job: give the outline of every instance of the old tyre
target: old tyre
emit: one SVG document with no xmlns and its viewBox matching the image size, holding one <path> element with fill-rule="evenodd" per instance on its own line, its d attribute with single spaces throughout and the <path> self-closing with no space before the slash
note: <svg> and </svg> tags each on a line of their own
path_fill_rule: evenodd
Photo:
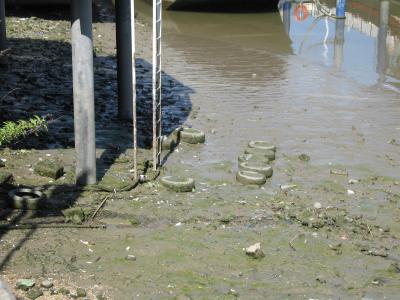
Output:
<svg viewBox="0 0 400 300">
<path fill-rule="evenodd" d="M 44 196 L 43 198 L 43 193 L 35 189 L 27 188 L 19 188 L 21 189 L 16 189 L 9 192 L 8 195 L 11 200 L 13 205 L 15 209 L 20 209 L 35 210 L 39 208 L 39 207 L 42 203 Z"/>
<path fill-rule="evenodd" d="M 258 148 L 255 148 L 247 147 L 244 152 L 246 153 L 244 154 L 262 155 L 266 156 L 270 161 L 275 160 L 275 152 L 271 150 L 267 150 Z"/>
<path fill-rule="evenodd" d="M 273 174 L 273 170 L 271 166 L 265 163 L 261 162 L 251 161 L 247 161 L 249 162 L 243 162 L 239 164 L 239 170 L 246 171 L 250 171 L 262 174 L 267 178 L 271 177 Z"/>
<path fill-rule="evenodd" d="M 166 176 L 162 178 L 161 179 L 161 183 L 166 187 L 177 192 L 191 192 L 195 187 L 195 182 L 193 178 L 186 178 L 175 176 Z"/>
<path fill-rule="evenodd" d="M 239 170 L 236 175 L 236 177 L 237 181 L 243 184 L 248 185 L 262 185 L 266 183 L 266 179 L 265 175 L 261 174 L 256 172 L 250 171 Z"/>
<path fill-rule="evenodd" d="M 268 163 L 270 161 L 268 157 L 264 155 L 247 154 L 243 154 L 239 156 L 238 159 L 239 164 L 245 162 L 253 161 L 258 162 Z"/>
<path fill-rule="evenodd" d="M 273 144 L 263 141 L 251 141 L 248 143 L 248 147 L 253 148 L 255 148 L 263 150 L 270 150 L 275 152 L 276 150 L 276 146 Z"/>
<path fill-rule="evenodd" d="M 187 143 L 194 144 L 204 143 L 205 141 L 205 133 L 199 130 L 198 130 L 191 128 L 184 128 L 179 132 L 180 138 L 180 140 Z"/>
</svg>

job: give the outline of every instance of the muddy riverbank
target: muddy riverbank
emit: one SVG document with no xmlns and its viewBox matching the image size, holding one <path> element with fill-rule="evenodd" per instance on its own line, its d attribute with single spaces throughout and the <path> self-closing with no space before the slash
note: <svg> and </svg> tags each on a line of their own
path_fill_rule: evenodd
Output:
<svg viewBox="0 0 400 300">
<path fill-rule="evenodd" d="M 398 93 L 383 86 L 361 84 L 350 74 L 298 55 L 290 37 L 286 36 L 277 10 L 254 14 L 211 13 L 167 10 L 164 15 L 164 125 L 167 134 L 179 125 L 188 125 L 206 131 L 206 143 L 199 145 L 181 144 L 168 157 L 161 173 L 194 177 L 197 186 L 192 193 L 174 193 L 162 186 L 158 180 L 145 183 L 127 191 L 121 191 L 132 183 L 130 125 L 117 121 L 115 38 L 115 26 L 111 12 L 100 5 L 95 17 L 96 123 L 100 189 L 82 190 L 74 189 L 74 163 L 68 10 L 56 9 L 45 14 L 31 15 L 23 10 L 11 10 L 7 19 L 11 48 L 8 57 L 8 68 L 0 73 L 1 121 L 46 114 L 50 121 L 48 134 L 29 138 L 0 152 L 5 165 L 0 171 L 13 173 L 14 184 L 42 186 L 47 198 L 46 208 L 34 213 L 1 209 L 1 224 L 24 224 L 32 229 L 0 231 L 0 268 L 2 276 L 12 288 L 20 278 L 33 278 L 38 288 L 43 280 L 50 278 L 54 288 L 40 288 L 44 294 L 40 299 L 71 299 L 82 287 L 90 299 L 395 299 L 400 292 L 400 179 L 399 172 L 400 110 Z M 149 22 L 149 5 L 138 1 L 137 25 L 139 123 L 141 168 L 144 173 L 151 154 L 149 148 L 151 81 L 151 26 Z M 277 146 L 273 177 L 261 188 L 244 186 L 236 183 L 237 159 L 250 140 L 269 140 Z M 65 225 L 62 210 L 71 206 L 81 208 L 86 218 L 85 224 L 104 225 L 108 228 L 40 228 L 41 224 Z M 57 180 L 38 176 L 33 172 L 37 161 L 54 159 L 61 160 L 66 174 Z M 261 260 L 246 255 L 243 249 L 258 242 L 265 255 Z M 105 202 L 91 223 L 91 216 L 105 198 Z M 0 195 L 4 201 L 7 187 L 2 187 Z M 22 297 L 27 297 L 27 292 L 15 290 Z"/>
</svg>

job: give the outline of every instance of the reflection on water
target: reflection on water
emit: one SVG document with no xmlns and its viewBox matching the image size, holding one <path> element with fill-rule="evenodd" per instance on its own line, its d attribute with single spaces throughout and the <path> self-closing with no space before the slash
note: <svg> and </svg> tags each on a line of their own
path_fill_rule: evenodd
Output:
<svg viewBox="0 0 400 300">
<path fill-rule="evenodd" d="M 289 0 L 280 0 L 279 7 L 282 21 L 286 31 L 291 40 L 293 52 L 306 59 L 320 62 L 328 66 L 333 66 L 359 82 L 368 85 L 380 84 L 395 89 L 400 88 L 400 3 L 388 0 L 363 2 L 353 1 L 348 1 L 348 9 L 346 13 L 346 19 L 335 19 L 327 17 L 314 2 L 303 4 L 300 11 L 306 14 L 299 18 L 299 4 Z M 335 12 L 334 3 L 321 4 L 323 11 Z"/>
</svg>

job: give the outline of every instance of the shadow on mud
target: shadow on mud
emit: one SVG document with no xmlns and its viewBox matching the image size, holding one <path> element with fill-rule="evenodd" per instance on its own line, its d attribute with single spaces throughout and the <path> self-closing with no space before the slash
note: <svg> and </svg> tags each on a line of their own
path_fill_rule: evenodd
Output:
<svg viewBox="0 0 400 300">
<path fill-rule="evenodd" d="M 36 115 L 45 116 L 49 122 L 48 134 L 26 137 L 21 142 L 8 146 L 10 153 L 22 149 L 42 150 L 51 149 L 68 149 L 74 147 L 73 104 L 72 93 L 71 48 L 69 42 L 43 40 L 21 39 L 10 39 L 7 66 L 0 70 L 0 105 L 1 111 L 0 122 L 26 119 Z M 120 155 L 132 148 L 132 133 L 131 122 L 119 121 L 117 113 L 117 83 L 116 58 L 112 56 L 99 56 L 94 58 L 95 78 L 96 141 L 96 148 L 102 152 L 97 161 L 97 174 L 99 182 L 107 174 Z M 40 186 L 48 195 L 44 208 L 36 211 L 0 208 L 0 239 L 10 230 L 24 229 L 23 236 L 8 253 L 4 253 L 0 261 L 0 272 L 36 230 L 44 225 L 65 224 L 65 219 L 62 210 L 74 206 L 85 190 L 71 183 L 61 184 L 54 184 Z M 190 95 L 194 91 L 164 72 L 162 76 L 163 87 L 163 117 L 162 122 L 163 134 L 168 134 L 185 122 L 192 109 Z M 152 129 L 152 64 L 139 58 L 136 62 L 137 70 L 137 89 L 138 143 L 141 152 L 145 152 L 150 148 Z M 7 192 L 18 186 L 14 184 L 0 185 L 0 204 L 7 202 Z M 111 191 L 96 190 L 92 203 L 87 204 L 91 210 L 99 204 L 99 192 L 106 193 Z M 69 167 L 73 175 L 74 165 L 71 158 Z M 124 167 L 127 174 L 130 165 L 125 163 Z M 32 158 L 28 158 L 29 163 L 33 163 Z M 146 162 L 143 167 L 146 171 Z"/>
</svg>

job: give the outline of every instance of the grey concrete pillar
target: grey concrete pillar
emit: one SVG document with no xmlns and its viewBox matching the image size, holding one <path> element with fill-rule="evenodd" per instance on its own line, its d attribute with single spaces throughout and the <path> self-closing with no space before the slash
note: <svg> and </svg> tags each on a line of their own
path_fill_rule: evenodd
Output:
<svg viewBox="0 0 400 300">
<path fill-rule="evenodd" d="M 380 4 L 380 21 L 377 40 L 377 72 L 380 76 L 380 82 L 383 83 L 384 81 L 386 70 L 388 66 L 388 61 L 387 44 L 386 42 L 389 29 L 389 20 L 390 0 L 382 0 Z"/>
<path fill-rule="evenodd" d="M 0 0 L 0 51 L 5 50 L 7 47 L 6 28 L 5 17 L 5 0 Z"/>
<path fill-rule="evenodd" d="M 119 118 L 123 120 L 131 120 L 133 108 L 132 105 L 133 94 L 132 67 L 132 50 L 131 31 L 130 0 L 116 0 L 116 20 L 117 54 L 118 82 L 118 106 Z"/>
<path fill-rule="evenodd" d="M 96 183 L 96 162 L 95 129 L 94 92 L 93 53 L 92 30 L 92 0 L 71 0 L 72 23 L 71 27 L 72 45 L 73 90 L 75 142 L 76 154 L 76 175 L 77 183 L 81 185 L 92 184 Z"/>
<path fill-rule="evenodd" d="M 334 52 L 334 64 L 339 71 L 342 67 L 344 58 L 344 44 L 345 38 L 344 40 L 345 23 L 345 19 L 336 19 L 335 28 Z"/>
</svg>

